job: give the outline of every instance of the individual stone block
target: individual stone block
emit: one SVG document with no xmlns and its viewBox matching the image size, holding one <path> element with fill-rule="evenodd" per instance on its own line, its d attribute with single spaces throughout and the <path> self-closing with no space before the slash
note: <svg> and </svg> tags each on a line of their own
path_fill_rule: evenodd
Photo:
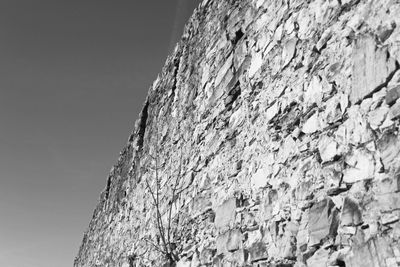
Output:
<svg viewBox="0 0 400 267">
<path fill-rule="evenodd" d="M 184 259 L 182 259 L 176 263 L 176 267 L 189 267 L 191 266 L 191 262 Z"/>
<path fill-rule="evenodd" d="M 260 260 L 267 259 L 268 257 L 266 245 L 262 242 L 258 242 L 254 244 L 249 248 L 249 254 L 251 262 L 255 262 Z"/>
<path fill-rule="evenodd" d="M 237 230 L 230 231 L 228 235 L 228 238 L 226 246 L 228 251 L 231 252 L 233 252 L 237 250 L 242 247 L 242 242 L 243 236 L 240 230 L 236 229 Z"/>
<path fill-rule="evenodd" d="M 306 250 L 309 239 L 309 235 L 308 231 L 305 227 L 307 226 L 303 225 L 300 225 L 303 227 L 298 231 L 297 238 L 297 246 L 300 251 L 304 251 Z"/>
<path fill-rule="evenodd" d="M 230 261 L 237 264 L 236 266 L 244 266 L 246 261 L 248 257 L 248 254 L 246 250 L 242 249 L 240 249 L 230 254 L 228 258 Z"/>
<path fill-rule="evenodd" d="M 390 119 L 392 119 L 393 120 L 398 118 L 399 116 L 400 118 L 400 100 L 398 99 L 394 105 L 390 107 L 389 113 Z"/>
<path fill-rule="evenodd" d="M 356 40 L 353 52 L 353 68 L 352 87 L 350 95 L 350 99 L 353 104 L 358 102 L 375 91 L 379 87 L 384 85 L 387 80 L 396 69 L 395 60 L 389 57 L 386 47 L 377 48 L 375 40 L 372 35 L 363 35 Z"/>
<path fill-rule="evenodd" d="M 322 130 L 323 126 L 323 123 L 321 123 L 321 120 L 318 112 L 316 112 L 309 118 L 307 120 L 304 124 L 302 128 L 302 132 L 306 134 L 311 134 L 317 131 Z"/>
<path fill-rule="evenodd" d="M 216 239 L 216 243 L 217 255 L 226 254 L 228 253 L 228 249 L 227 249 L 226 245 L 228 241 L 229 235 L 229 233 L 223 233 L 225 234 L 220 234 Z"/>
<path fill-rule="evenodd" d="M 276 249 L 277 247 L 277 257 L 287 259 L 291 259 L 295 258 L 296 248 L 296 239 L 294 235 L 289 231 L 285 231 L 285 233 L 278 239 L 277 240 Z"/>
<path fill-rule="evenodd" d="M 400 193 L 396 192 L 394 193 L 390 193 L 386 194 L 378 195 L 377 196 L 378 203 L 377 204 L 381 211 L 384 212 L 392 211 L 399 208 L 400 206 Z"/>
<path fill-rule="evenodd" d="M 394 176 L 390 175 L 386 176 L 380 179 L 376 182 L 376 187 L 375 192 L 378 194 L 383 194 L 392 193 L 398 191 L 400 191 L 400 172 L 393 175 Z"/>
<path fill-rule="evenodd" d="M 212 204 L 208 196 L 206 195 L 198 195 L 193 199 L 192 206 L 192 212 L 195 214 L 199 214 L 205 211 L 211 207 L 212 205 Z"/>
<path fill-rule="evenodd" d="M 310 208 L 309 215 L 309 224 L 308 228 L 309 234 L 309 246 L 311 246 L 319 244 L 321 240 L 329 236 L 333 237 L 336 234 L 338 225 L 338 220 L 337 216 L 338 212 L 333 202 L 330 198 L 327 198 L 315 204 Z"/>
<path fill-rule="evenodd" d="M 381 159 L 385 169 L 385 171 L 388 171 L 392 169 L 396 170 L 400 164 L 400 145 L 399 138 L 393 133 L 387 133 L 380 138 L 377 143 L 377 146 L 380 153 Z"/>
<path fill-rule="evenodd" d="M 348 155 L 345 160 L 346 164 L 349 165 L 349 168 L 345 169 L 343 176 L 343 182 L 348 183 L 354 183 L 361 180 L 372 179 L 375 171 L 375 164 L 373 156 L 365 150 L 355 150 L 352 154 Z"/>
<path fill-rule="evenodd" d="M 379 126 L 381 126 L 385 119 L 388 113 L 389 109 L 387 106 L 382 106 L 368 113 L 368 122 L 371 128 L 375 130 L 378 129 Z"/>
<path fill-rule="evenodd" d="M 276 101 L 273 105 L 268 108 L 266 112 L 266 122 L 268 122 L 272 120 L 280 111 L 280 105 L 279 101 Z"/>
<path fill-rule="evenodd" d="M 294 190 L 295 192 L 295 196 L 297 201 L 301 201 L 309 199 L 312 195 L 312 190 L 311 190 L 313 183 L 313 182 L 309 180 L 310 181 L 304 181 L 300 183 L 299 184 Z"/>
<path fill-rule="evenodd" d="M 261 216 L 262 216 L 264 220 L 268 220 L 272 218 L 273 214 L 273 207 L 276 200 L 277 202 L 278 197 L 278 193 L 275 189 L 271 189 L 267 191 L 266 195 L 262 201 L 261 208 Z"/>
<path fill-rule="evenodd" d="M 338 150 L 337 148 L 338 146 L 334 138 L 326 136 L 323 136 L 319 142 L 318 147 L 320 156 L 323 162 L 327 162 L 333 160 L 336 155 L 338 154 Z"/>
<path fill-rule="evenodd" d="M 371 141 L 374 137 L 373 131 L 370 128 L 363 111 L 360 105 L 353 105 L 347 109 L 348 118 L 343 124 L 339 126 L 338 130 L 336 133 L 336 138 L 340 138 L 343 141 L 357 146 L 363 143 Z"/>
<path fill-rule="evenodd" d="M 385 99 L 387 104 L 389 105 L 393 105 L 400 96 L 400 85 L 398 85 L 393 87 L 389 89 L 386 95 L 386 99 Z"/>
<path fill-rule="evenodd" d="M 248 73 L 249 76 L 252 77 L 254 76 L 261 67 L 263 63 L 262 53 L 260 52 L 259 52 L 253 56 L 251 62 L 250 67 Z"/>
<path fill-rule="evenodd" d="M 215 221 L 214 221 L 216 229 L 223 230 L 233 225 L 235 220 L 237 203 L 236 202 L 236 198 L 231 198 L 227 200 L 221 205 L 216 209 Z"/>
<path fill-rule="evenodd" d="M 328 249 L 320 248 L 315 252 L 313 256 L 308 259 L 307 260 L 307 267 L 317 267 L 326 266 L 329 256 L 329 251 Z"/>
<path fill-rule="evenodd" d="M 399 221 L 399 217 L 395 214 L 387 213 L 383 214 L 382 213 L 381 221 L 383 225 L 391 224 L 395 222 Z"/>
<path fill-rule="evenodd" d="M 360 225 L 362 222 L 362 216 L 360 208 L 356 200 L 353 199 L 349 197 L 344 198 L 343 206 L 341 216 L 341 225 L 345 226 L 349 226 Z"/>
<path fill-rule="evenodd" d="M 342 235 L 352 235 L 356 234 L 357 228 L 358 227 L 352 226 L 344 226 L 340 228 L 339 227 L 338 233 Z"/>
<path fill-rule="evenodd" d="M 332 36 L 333 33 L 332 32 L 331 28 L 327 28 L 329 29 L 325 30 L 321 37 L 318 41 L 315 47 L 318 51 L 321 51 L 326 45 L 328 41 Z"/>
<path fill-rule="evenodd" d="M 290 62 L 295 55 L 296 51 L 296 49 L 297 39 L 295 38 L 288 40 L 286 44 L 284 45 L 282 57 L 283 63 L 283 67 L 286 67 Z"/>
<path fill-rule="evenodd" d="M 313 77 L 307 89 L 304 94 L 304 100 L 307 105 L 310 106 L 313 104 L 317 104 L 317 106 L 321 106 L 322 101 L 323 97 L 323 86 L 321 80 L 318 76 L 313 76 Z"/>
<path fill-rule="evenodd" d="M 224 64 L 220 69 L 217 74 L 215 80 L 215 86 L 218 86 L 222 81 L 224 77 L 225 77 L 233 63 L 233 55 L 231 54 L 226 60 Z"/>
<path fill-rule="evenodd" d="M 389 23 L 391 24 L 381 25 L 377 28 L 377 34 L 380 41 L 380 42 L 384 43 L 391 35 L 396 27 L 396 23 L 394 22 Z"/>
</svg>

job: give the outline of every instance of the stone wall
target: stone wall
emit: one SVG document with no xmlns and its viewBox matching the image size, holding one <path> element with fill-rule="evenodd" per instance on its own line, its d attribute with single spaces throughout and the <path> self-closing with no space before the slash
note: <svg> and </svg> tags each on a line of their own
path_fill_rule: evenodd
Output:
<svg viewBox="0 0 400 267">
<path fill-rule="evenodd" d="M 394 0 L 203 0 L 189 21 L 182 38 L 149 91 L 146 102 L 127 144 L 110 174 L 73 266 L 161 266 L 168 263 L 162 252 L 162 235 L 157 224 L 157 207 L 160 211 L 162 228 L 170 230 L 170 245 L 180 266 L 400 266 L 400 137 L 399 133 L 400 97 L 400 1 Z M 157 191 L 160 205 L 155 205 L 151 194 Z"/>
</svg>

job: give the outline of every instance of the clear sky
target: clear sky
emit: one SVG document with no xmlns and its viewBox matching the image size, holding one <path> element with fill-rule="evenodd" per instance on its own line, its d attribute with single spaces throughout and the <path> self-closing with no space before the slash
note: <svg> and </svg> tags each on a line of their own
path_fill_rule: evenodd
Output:
<svg viewBox="0 0 400 267">
<path fill-rule="evenodd" d="M 0 0 L 0 267 L 64 267 L 71 266 L 101 191 L 104 187 L 108 172 L 117 159 L 119 152 L 125 143 L 141 108 L 150 85 L 161 69 L 173 43 L 180 37 L 185 22 L 200 0 Z"/>
</svg>

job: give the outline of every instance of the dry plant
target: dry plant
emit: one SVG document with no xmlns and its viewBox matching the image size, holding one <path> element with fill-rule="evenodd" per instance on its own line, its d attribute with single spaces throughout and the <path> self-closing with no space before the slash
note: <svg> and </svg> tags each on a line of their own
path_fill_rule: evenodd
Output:
<svg viewBox="0 0 400 267">
<path fill-rule="evenodd" d="M 176 250 L 176 245 L 173 240 L 176 233 L 180 233 L 177 230 L 179 218 L 179 212 L 176 225 L 173 225 L 173 220 L 172 216 L 173 206 L 179 196 L 187 187 L 183 188 L 179 186 L 181 181 L 182 173 L 182 146 L 180 150 L 179 165 L 179 170 L 177 174 L 173 174 L 172 167 L 170 173 L 170 174 L 166 182 L 162 184 L 160 172 L 159 160 L 160 154 L 158 146 L 159 139 L 158 136 L 157 120 L 156 123 L 156 137 L 155 156 L 149 155 L 155 164 L 154 168 L 150 168 L 155 172 L 155 180 L 152 186 L 148 179 L 145 179 L 146 187 L 150 194 L 155 211 L 155 221 L 160 239 L 157 243 L 146 238 L 145 241 L 151 245 L 165 257 L 168 262 L 169 266 L 174 266 L 179 259 Z M 162 211 L 162 206 L 165 206 L 165 201 L 169 192 L 171 196 L 171 200 L 166 202 L 166 210 Z M 163 221 L 163 215 L 166 215 L 166 222 Z"/>
</svg>

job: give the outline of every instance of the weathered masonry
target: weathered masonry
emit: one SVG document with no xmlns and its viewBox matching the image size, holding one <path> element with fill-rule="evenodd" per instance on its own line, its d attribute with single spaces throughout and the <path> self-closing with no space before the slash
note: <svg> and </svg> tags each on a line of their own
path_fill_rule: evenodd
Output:
<svg viewBox="0 0 400 267">
<path fill-rule="evenodd" d="M 400 136 L 399 132 L 400 100 L 400 1 L 394 0 L 203 0 L 187 24 L 183 36 L 150 89 L 143 110 L 129 139 L 110 175 L 74 263 L 74 267 L 93 266 L 123 267 L 140 266 L 268 266 L 357 266 L 400 267 Z"/>
</svg>

